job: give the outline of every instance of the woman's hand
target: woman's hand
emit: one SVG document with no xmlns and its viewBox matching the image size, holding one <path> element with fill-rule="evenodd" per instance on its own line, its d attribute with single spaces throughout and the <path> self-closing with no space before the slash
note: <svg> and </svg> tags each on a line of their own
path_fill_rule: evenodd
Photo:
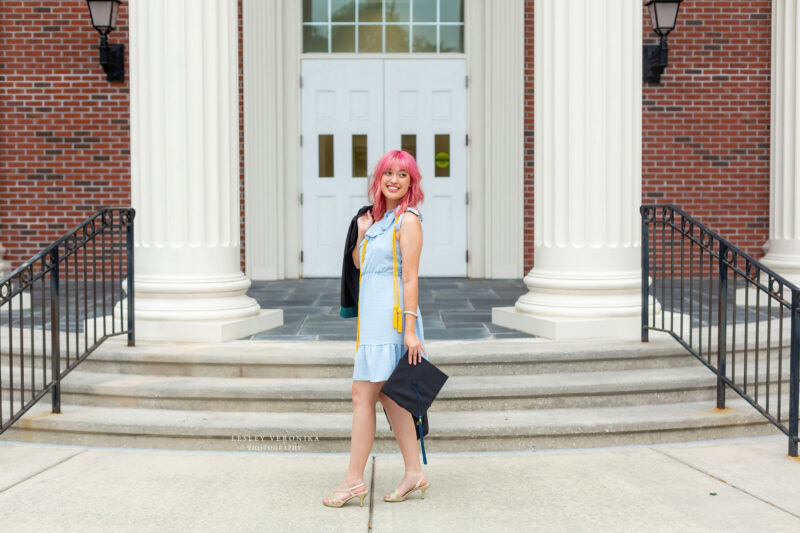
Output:
<svg viewBox="0 0 800 533">
<path fill-rule="evenodd" d="M 406 333 L 404 339 L 406 348 L 408 349 L 409 363 L 412 364 L 416 364 L 421 360 L 423 352 L 427 357 L 427 354 L 415 332 L 411 331 Z"/>
<path fill-rule="evenodd" d="M 372 226 L 374 222 L 371 210 L 372 209 L 368 210 L 357 219 L 358 231 L 360 235 L 365 234 L 368 229 Z"/>
</svg>

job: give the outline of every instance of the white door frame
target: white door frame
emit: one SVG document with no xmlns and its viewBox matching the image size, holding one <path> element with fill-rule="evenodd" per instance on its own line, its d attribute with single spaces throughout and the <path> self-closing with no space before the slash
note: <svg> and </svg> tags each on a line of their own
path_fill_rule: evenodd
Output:
<svg viewBox="0 0 800 533">
<path fill-rule="evenodd" d="M 251 279 L 297 279 L 301 274 L 300 252 L 302 241 L 300 194 L 302 190 L 300 136 L 301 126 L 299 73 L 302 48 L 302 3 L 294 0 L 242 0 L 244 93 L 245 238 L 246 272 Z M 486 278 L 523 278 L 524 138 L 524 1 L 465 0 L 465 54 L 453 57 L 466 57 L 470 83 L 467 93 L 467 127 L 469 136 L 467 186 L 469 201 L 467 212 L 469 262 L 467 266 L 467 277 Z M 431 57 L 427 54 L 346 54 L 351 58 Z M 302 57 L 333 58 L 335 54 L 307 54 Z"/>
</svg>

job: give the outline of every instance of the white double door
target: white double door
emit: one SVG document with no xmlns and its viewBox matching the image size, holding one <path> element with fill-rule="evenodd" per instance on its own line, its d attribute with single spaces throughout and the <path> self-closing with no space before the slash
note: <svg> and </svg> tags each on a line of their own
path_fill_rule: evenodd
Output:
<svg viewBox="0 0 800 533">
<path fill-rule="evenodd" d="M 310 59 L 302 61 L 302 201 L 303 277 L 338 277 L 341 273 L 343 251 L 349 223 L 359 207 L 370 203 L 367 197 L 368 177 L 383 154 L 392 149 L 404 149 L 414 154 L 423 177 L 422 185 L 426 200 L 418 207 L 423 217 L 423 245 L 419 276 L 466 277 L 466 72 L 464 59 Z"/>
</svg>

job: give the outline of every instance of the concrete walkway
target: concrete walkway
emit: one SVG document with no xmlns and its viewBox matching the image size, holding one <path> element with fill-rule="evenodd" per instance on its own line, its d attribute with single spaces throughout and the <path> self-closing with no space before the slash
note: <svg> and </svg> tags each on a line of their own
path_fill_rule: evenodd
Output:
<svg viewBox="0 0 800 533">
<path fill-rule="evenodd" d="M 403 503 L 385 503 L 381 497 L 395 486 L 403 473 L 400 454 L 375 454 L 369 461 L 364 479 L 372 492 L 362 508 L 354 498 L 342 509 L 324 508 L 320 499 L 339 483 L 349 460 L 347 454 L 296 453 L 287 442 L 288 451 L 247 450 L 253 443 L 240 443 L 241 451 L 217 452 L 85 447 L 0 442 L 0 520 L 3 532 L 32 531 L 158 531 L 399 531 L 496 531 L 726 531 L 800 531 L 800 461 L 786 457 L 786 438 L 769 437 L 663 445 L 552 451 L 496 453 L 435 453 L 425 468 L 431 486 L 424 501 L 416 495 Z"/>
</svg>

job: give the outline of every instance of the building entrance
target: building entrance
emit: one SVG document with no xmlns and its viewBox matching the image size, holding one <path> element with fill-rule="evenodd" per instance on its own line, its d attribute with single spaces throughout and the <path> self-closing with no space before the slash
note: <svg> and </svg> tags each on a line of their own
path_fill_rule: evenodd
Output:
<svg viewBox="0 0 800 533">
<path fill-rule="evenodd" d="M 420 264 L 419 276 L 466 277 L 467 216 L 466 165 L 466 68 L 464 59 L 307 59 L 302 61 L 302 205 L 303 277 L 336 277 L 340 275 L 344 240 L 350 220 L 359 207 L 367 204 L 368 177 L 381 155 L 390 149 L 402 149 L 414 154 L 423 177 L 422 184 L 426 197 L 422 206 L 424 243 Z"/>
</svg>

